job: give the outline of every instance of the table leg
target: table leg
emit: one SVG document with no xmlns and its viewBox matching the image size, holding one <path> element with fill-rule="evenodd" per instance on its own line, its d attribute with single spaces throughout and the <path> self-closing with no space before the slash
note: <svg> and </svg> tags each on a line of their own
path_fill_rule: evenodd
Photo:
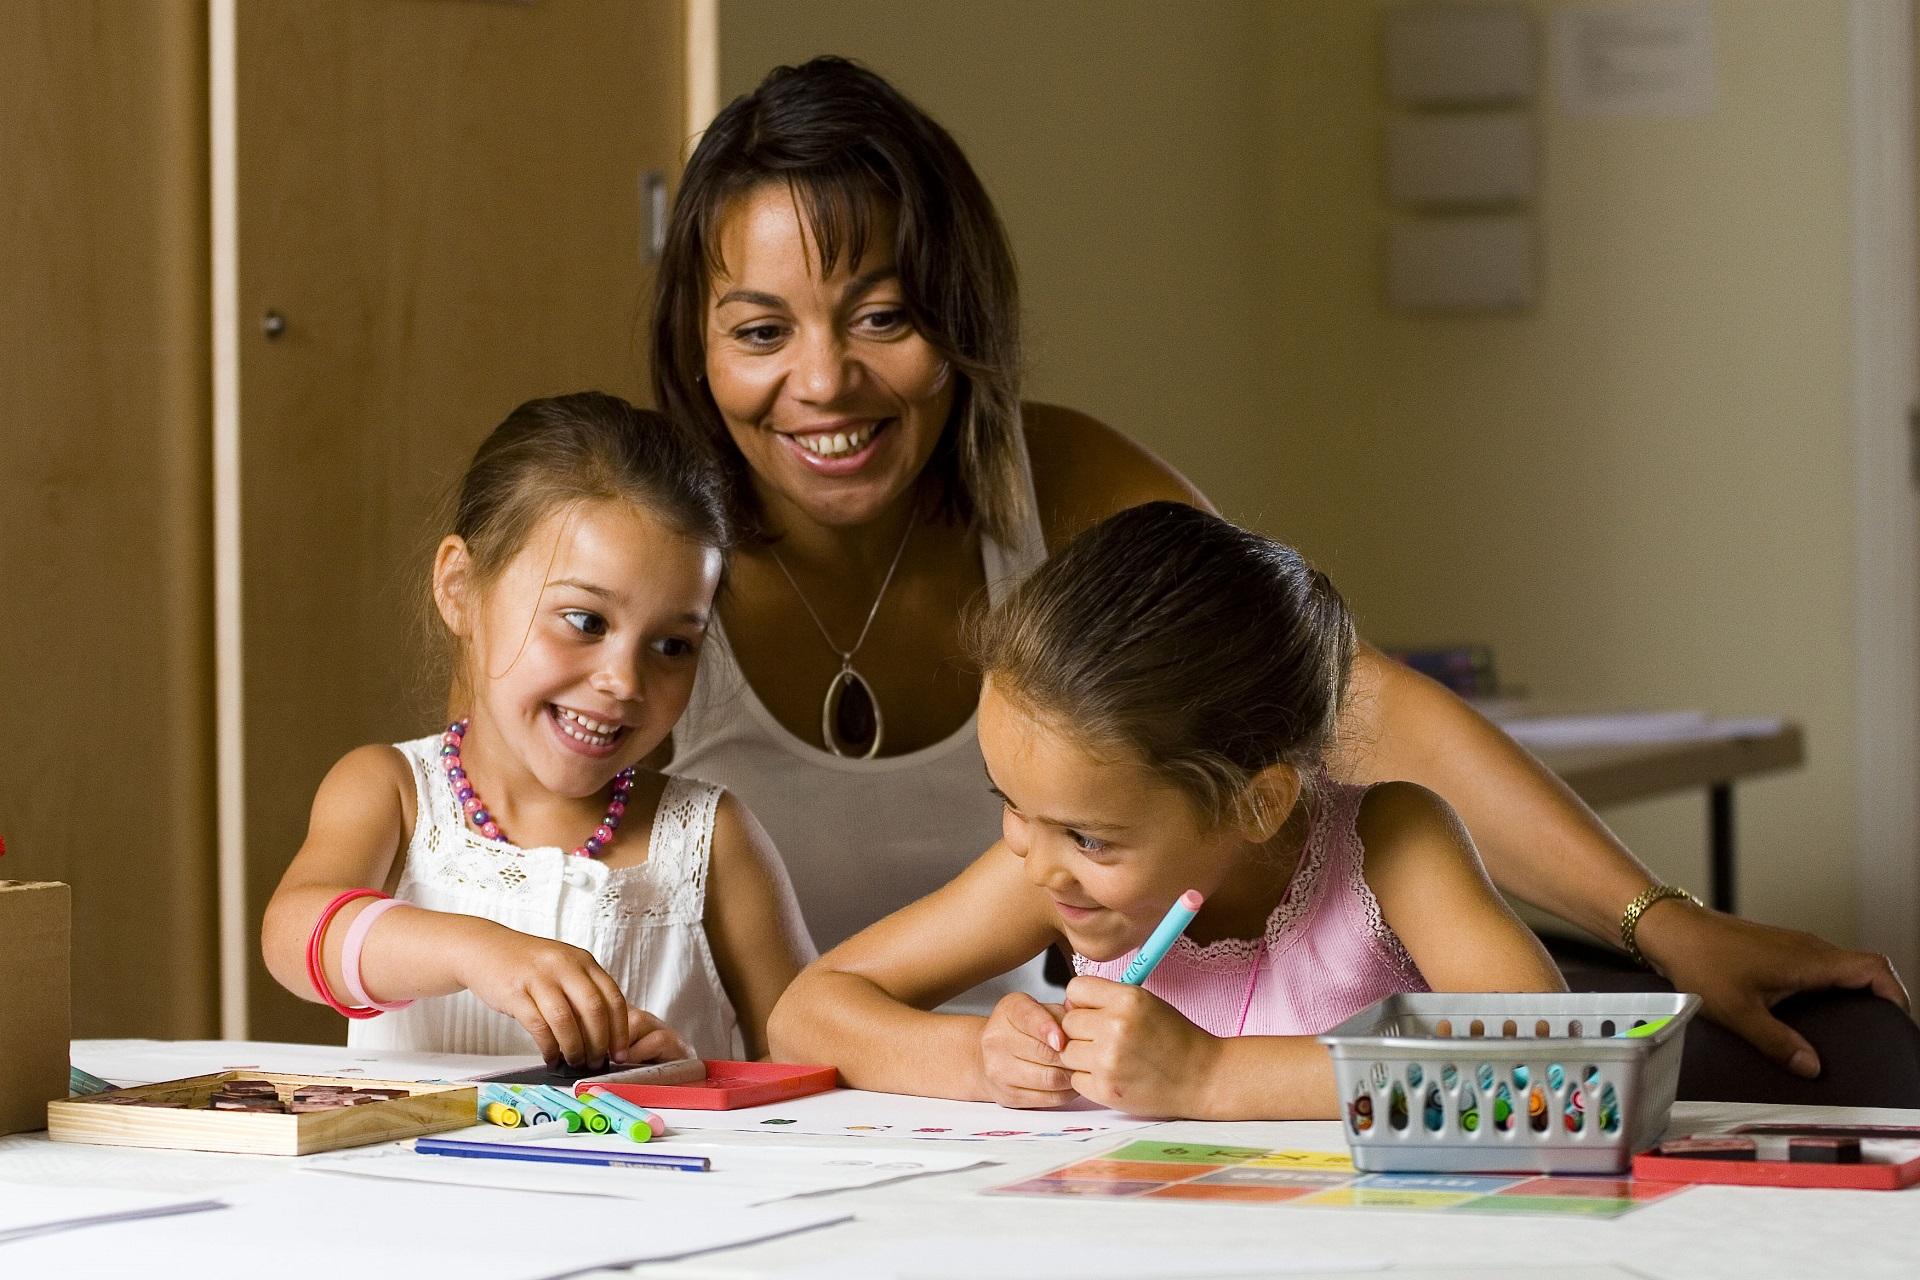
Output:
<svg viewBox="0 0 1920 1280">
<path fill-rule="evenodd" d="M 1709 815 L 1710 865 L 1709 903 L 1714 909 L 1730 913 L 1735 911 L 1735 850 L 1733 788 L 1731 782 L 1721 781 L 1709 787 Z"/>
</svg>

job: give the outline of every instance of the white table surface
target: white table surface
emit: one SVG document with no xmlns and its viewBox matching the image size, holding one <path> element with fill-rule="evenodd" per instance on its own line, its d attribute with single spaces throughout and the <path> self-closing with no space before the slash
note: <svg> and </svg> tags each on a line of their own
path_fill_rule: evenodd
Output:
<svg viewBox="0 0 1920 1280">
<path fill-rule="evenodd" d="M 1713 1280 L 1769 1276 L 1920 1277 L 1920 1186 L 1899 1193 L 1696 1186 L 1612 1220 L 1320 1209 L 1260 1205 L 990 1197 L 978 1192 L 1140 1139 L 1345 1151 L 1338 1123 L 1319 1122 L 1173 1123 L 1106 1140 L 980 1143 L 980 1155 L 997 1165 L 833 1194 L 827 1203 L 854 1212 L 854 1222 L 702 1257 L 635 1268 L 632 1274 L 720 1280 L 771 1275 L 810 1264 L 853 1276 L 860 1255 L 893 1243 L 966 1239 L 1041 1249 L 1081 1241 L 1187 1250 L 1199 1264 L 1213 1251 L 1224 1260 L 1268 1250 L 1277 1263 L 1300 1257 L 1392 1264 L 1398 1269 L 1467 1268 L 1458 1274 L 1635 1275 L 1663 1280 Z M 164 1177 L 173 1189 L 217 1189 L 276 1174 L 295 1163 L 288 1158 L 63 1145 L 56 1154 L 43 1133 L 0 1138 L 0 1182 L 58 1154 L 57 1178 L 91 1186 L 147 1186 Z M 1671 1130 L 1684 1133 L 1755 1120 L 1920 1124 L 1920 1111 L 1683 1103 L 1675 1106 Z M 140 1042 L 75 1042 L 75 1063 L 113 1079 L 100 1048 Z M 719 1145 L 765 1143 L 762 1135 L 717 1133 L 696 1136 Z M 873 1149 L 874 1139 L 814 1137 L 799 1142 Z M 951 1275 L 931 1256 L 920 1274 Z"/>
</svg>

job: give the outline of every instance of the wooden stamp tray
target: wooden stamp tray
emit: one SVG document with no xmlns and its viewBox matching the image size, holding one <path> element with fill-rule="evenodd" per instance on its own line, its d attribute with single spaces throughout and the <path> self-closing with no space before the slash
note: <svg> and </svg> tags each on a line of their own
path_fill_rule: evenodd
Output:
<svg viewBox="0 0 1920 1280">
<path fill-rule="evenodd" d="M 476 1123 L 477 1091 L 473 1085 L 300 1075 L 250 1070 L 231 1070 L 213 1074 L 114 1090 L 107 1093 L 50 1102 L 47 1108 L 49 1137 L 56 1141 L 273 1155 L 301 1155 L 470 1127 Z M 407 1090 L 409 1096 L 333 1110 L 300 1114 L 255 1113 L 206 1109 L 207 1100 L 224 1084 L 239 1080 L 264 1080 L 273 1083 L 283 1099 L 298 1085 L 330 1085 Z M 130 1097 L 187 1104 L 184 1109 L 137 1106 L 107 1101 Z"/>
</svg>

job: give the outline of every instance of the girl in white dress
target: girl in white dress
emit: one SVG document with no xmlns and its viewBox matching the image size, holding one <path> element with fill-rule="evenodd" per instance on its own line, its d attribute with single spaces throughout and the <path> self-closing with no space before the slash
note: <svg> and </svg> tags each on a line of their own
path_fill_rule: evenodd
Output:
<svg viewBox="0 0 1920 1280">
<path fill-rule="evenodd" d="M 353 750 L 328 773 L 313 804 L 309 833 L 266 909 L 262 944 L 269 970 L 296 996 L 327 1003 L 352 1019 L 351 1045 L 497 1054 L 532 1052 L 580 1066 L 686 1056 L 761 1056 L 771 1007 L 812 953 L 781 862 L 751 814 L 723 789 L 643 768 L 687 705 L 731 536 L 719 474 L 701 443 L 660 416 L 606 395 L 584 393 L 523 404 L 481 445 L 463 481 L 451 529 L 437 548 L 432 600 L 453 642 L 452 725 L 426 738 Z"/>
</svg>

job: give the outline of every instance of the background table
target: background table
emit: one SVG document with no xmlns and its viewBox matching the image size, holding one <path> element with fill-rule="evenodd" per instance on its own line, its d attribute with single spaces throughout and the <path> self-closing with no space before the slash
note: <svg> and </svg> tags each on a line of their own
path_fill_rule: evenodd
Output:
<svg viewBox="0 0 1920 1280">
<path fill-rule="evenodd" d="M 1666 739 L 1588 747 L 1533 748 L 1533 754 L 1593 808 L 1702 788 L 1707 792 L 1710 853 L 1709 905 L 1729 913 L 1736 909 L 1736 859 L 1733 786 L 1741 778 L 1796 767 L 1804 761 L 1803 733 L 1798 724 L 1780 723 L 1772 732 L 1735 738 Z"/>
</svg>

